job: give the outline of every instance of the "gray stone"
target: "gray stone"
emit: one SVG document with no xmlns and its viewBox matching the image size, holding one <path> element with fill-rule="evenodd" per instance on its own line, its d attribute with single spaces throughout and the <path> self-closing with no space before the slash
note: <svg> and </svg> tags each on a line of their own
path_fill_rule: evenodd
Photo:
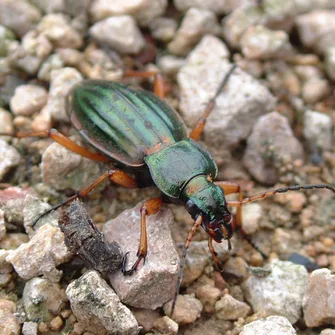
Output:
<svg viewBox="0 0 335 335">
<path fill-rule="evenodd" d="M 304 136 L 311 148 L 315 146 L 320 149 L 325 150 L 331 150 L 333 141 L 332 128 L 333 126 L 331 117 L 323 113 L 317 112 L 318 111 L 307 110 L 304 114 Z"/>
<path fill-rule="evenodd" d="M 12 301 L 7 300 L 3 299 L 0 299 L 0 324 L 1 334 L 5 335 L 9 334 L 10 335 L 19 335 L 20 333 L 21 326 L 19 322 L 15 316 L 16 308 L 17 310 L 16 304 Z"/>
<path fill-rule="evenodd" d="M 335 325 L 335 301 L 334 297 L 335 287 L 335 275 L 328 269 L 324 268 L 312 272 L 308 282 L 308 286 L 303 299 L 303 308 L 305 324 L 309 327 L 316 327 L 330 324 Z"/>
<path fill-rule="evenodd" d="M 5 142 L 4 140 L 0 139 L 0 158 L 1 156 L 0 165 L 0 181 L 5 177 L 6 173 L 10 171 L 10 170 L 18 165 L 20 161 L 20 155 L 16 149 Z"/>
<path fill-rule="evenodd" d="M 243 159 L 244 166 L 246 167 L 251 175 L 260 182 L 269 185 L 275 184 L 279 178 L 278 168 L 284 165 L 284 163 L 288 161 L 292 162 L 298 159 L 303 159 L 304 155 L 304 151 L 302 146 L 298 140 L 294 137 L 292 130 L 286 117 L 283 116 L 277 112 L 272 112 L 270 114 L 260 117 L 254 126 L 252 132 L 247 141 L 247 147 Z"/>
<path fill-rule="evenodd" d="M 166 17 L 160 17 L 155 19 L 150 23 L 149 27 L 152 33 L 153 37 L 164 42 L 169 42 L 174 36 L 177 29 L 177 23 L 175 19 Z"/>
<path fill-rule="evenodd" d="M 65 293 L 61 288 L 59 284 L 50 282 L 49 280 L 42 278 L 33 278 L 26 283 L 23 292 L 22 296 L 24 308 L 27 318 L 30 321 L 38 322 L 41 321 L 46 322 L 50 322 L 65 306 L 67 299 Z"/>
<path fill-rule="evenodd" d="M 71 256 L 64 242 L 64 236 L 58 227 L 54 227 L 48 224 L 46 224 L 39 229 L 29 242 L 21 245 L 15 250 L 11 251 L 6 260 L 13 265 L 15 270 L 21 278 L 27 280 L 42 274 L 51 281 L 56 282 L 60 280 L 61 272 L 55 267 L 67 261 L 68 261 Z"/>
<path fill-rule="evenodd" d="M 155 321 L 153 326 L 156 331 L 157 329 L 160 333 L 165 334 L 169 334 L 173 335 L 178 333 L 178 329 L 179 329 L 178 323 L 177 323 L 171 319 L 167 316 L 163 316 L 165 317 L 160 318 Z"/>
<path fill-rule="evenodd" d="M 246 318 L 249 313 L 251 312 L 251 308 L 245 303 L 237 300 L 230 295 L 228 294 L 224 294 L 224 295 L 215 305 L 215 309 L 217 318 L 225 320 L 229 320 L 234 321 L 238 319 L 239 318 Z"/>
<path fill-rule="evenodd" d="M 180 57 L 178 57 L 171 55 L 166 55 L 161 57 L 158 61 L 158 65 L 162 72 L 167 75 L 176 75 L 180 69 L 185 63 L 185 59 Z"/>
<path fill-rule="evenodd" d="M 295 330 L 289 321 L 285 317 L 279 316 L 271 316 L 266 318 L 251 322 L 243 327 L 239 335 L 279 335 L 277 334 L 284 335 L 295 335 L 297 334 Z"/>
<path fill-rule="evenodd" d="M 200 39 L 206 34 L 219 35 L 220 31 L 220 27 L 217 21 L 217 19 L 214 13 L 208 10 L 203 9 L 191 8 L 186 13 L 172 41 L 168 45 L 168 50 L 172 53 L 176 55 L 182 56 L 187 54 Z"/>
<path fill-rule="evenodd" d="M 302 300 L 306 290 L 308 277 L 307 270 L 303 266 L 294 264 L 290 262 L 284 262 L 277 260 L 271 261 L 271 272 L 267 277 L 251 276 L 242 284 L 246 299 L 251 305 L 255 313 L 256 312 L 263 312 L 267 315 L 272 315 L 274 314 L 286 317 L 292 324 L 298 321 L 301 315 Z"/>
<path fill-rule="evenodd" d="M 15 40 L 15 34 L 9 29 L 4 26 L 0 25 L 0 57 L 6 57 L 8 50 L 9 47 L 11 43 L 11 41 Z"/>
<path fill-rule="evenodd" d="M 51 72 L 55 70 L 59 70 L 63 68 L 65 64 L 64 63 L 64 62 L 58 54 L 53 54 L 46 58 L 45 60 L 41 65 L 38 72 L 37 77 L 41 80 L 48 82 L 52 81 L 51 80 Z"/>
<path fill-rule="evenodd" d="M 16 115 L 23 115 L 27 116 L 31 115 L 36 112 L 40 111 L 42 107 L 46 104 L 48 96 L 46 89 L 40 86 L 28 84 L 29 85 L 24 85 L 18 86 L 15 90 L 14 96 L 11 98 L 10 105 L 12 112 Z"/>
<path fill-rule="evenodd" d="M 215 309 L 215 305 L 218 300 L 219 300 L 221 296 L 221 290 L 208 284 L 205 285 L 201 286 L 196 289 L 196 296 L 201 302 L 203 306 L 203 311 L 206 313 L 214 313 Z"/>
<path fill-rule="evenodd" d="M 122 304 L 112 288 L 108 286 L 106 282 L 94 271 L 90 271 L 71 283 L 67 288 L 66 293 L 71 305 L 72 310 L 78 321 L 82 322 L 86 327 L 86 331 L 88 331 L 98 335 L 107 333 L 111 335 L 116 335 L 120 334 L 129 335 L 135 335 L 139 333 L 138 325 L 135 318 L 127 307 Z"/>
<path fill-rule="evenodd" d="M 25 335 L 38 335 L 38 323 L 34 322 L 24 322 L 22 328 L 22 334 Z"/>
<path fill-rule="evenodd" d="M 184 12 L 193 7 L 210 10 L 219 15 L 225 14 L 238 7 L 251 1 L 248 0 L 209 0 L 205 1 L 201 0 L 174 0 L 174 4 L 177 9 Z"/>
<path fill-rule="evenodd" d="M 111 17 L 103 20 L 96 23 L 90 28 L 89 32 L 93 39 L 112 48 L 116 51 L 123 54 L 135 54 L 139 53 L 144 46 L 144 39 L 141 32 L 137 26 L 135 21 L 133 17 L 126 15 L 121 16 Z"/>
<path fill-rule="evenodd" d="M 334 81 L 335 81 L 335 46 L 332 46 L 327 49 L 325 56 L 325 60 L 326 70 L 329 77 Z"/>
<path fill-rule="evenodd" d="M 148 253 L 145 264 L 141 262 L 136 272 L 131 276 L 124 276 L 120 271 L 109 275 L 109 279 L 114 289 L 122 302 L 134 307 L 152 309 L 159 307 L 172 298 L 175 290 L 178 268 L 178 256 L 171 237 L 170 227 L 173 223 L 173 217 L 171 211 L 166 209 L 161 209 L 157 214 L 149 216 L 147 220 Z M 122 213 L 116 218 L 105 223 L 103 228 L 103 232 L 107 241 L 114 241 L 118 242 L 124 252 L 129 252 L 127 264 L 128 269 L 134 263 L 137 258 L 136 254 L 137 252 L 140 234 L 140 204 L 132 209 L 128 209 Z"/>
<path fill-rule="evenodd" d="M 302 96 L 304 100 L 307 104 L 313 104 L 318 102 L 324 99 L 330 92 L 330 86 L 328 80 L 320 78 L 311 78 L 304 83 L 302 89 Z"/>
<path fill-rule="evenodd" d="M 260 223 L 264 217 L 264 212 L 262 206 L 257 203 L 251 203 L 246 206 L 242 207 L 243 226 L 243 230 L 247 235 L 251 235 L 253 234 L 259 229 Z"/>
</svg>

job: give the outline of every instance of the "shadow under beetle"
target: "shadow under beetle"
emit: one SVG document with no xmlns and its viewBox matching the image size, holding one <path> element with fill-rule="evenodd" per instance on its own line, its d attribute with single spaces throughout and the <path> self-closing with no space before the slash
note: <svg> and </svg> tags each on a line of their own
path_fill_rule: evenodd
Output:
<svg viewBox="0 0 335 335">
<path fill-rule="evenodd" d="M 263 199 L 278 193 L 316 188 L 327 188 L 335 193 L 335 188 L 327 184 L 292 186 L 266 191 L 243 199 L 239 184 L 231 182 L 214 181 L 217 176 L 217 167 L 211 155 L 198 141 L 203 131 L 207 118 L 215 106 L 215 100 L 233 73 L 236 66 L 234 64 L 225 76 L 212 99 L 208 103 L 203 115 L 196 124 L 189 136 L 182 120 L 177 113 L 164 102 L 164 88 L 161 75 L 151 72 L 141 72 L 127 71 L 125 76 L 149 77 L 155 75 L 154 94 L 144 90 L 135 90 L 124 84 L 99 80 L 84 81 L 75 86 L 68 98 L 68 111 L 71 122 L 83 138 L 100 153 L 94 153 L 80 146 L 54 129 L 47 131 L 24 133 L 17 133 L 15 137 L 49 137 L 70 150 L 84 157 L 101 162 L 113 162 L 122 168 L 107 171 L 92 183 L 71 197 L 42 214 L 43 216 L 69 203 L 75 199 L 84 197 L 99 184 L 107 180 L 128 188 L 146 187 L 154 184 L 161 190 L 161 197 L 145 201 L 140 209 L 141 219 L 140 241 L 136 261 L 127 271 L 125 257 L 123 263 L 122 270 L 125 275 L 132 274 L 147 254 L 146 217 L 158 212 L 163 202 L 182 204 L 194 220 L 193 226 L 189 233 L 185 244 L 179 272 L 176 291 L 178 292 L 181 279 L 181 275 L 187 249 L 197 229 L 202 226 L 209 236 L 209 249 L 218 268 L 223 269 L 212 244 L 213 240 L 218 243 L 225 239 L 229 241 L 235 230 L 241 228 L 242 216 L 242 206 L 252 201 Z M 227 201 L 224 195 L 239 193 L 239 200 Z M 228 211 L 228 206 L 236 206 L 237 210 L 235 217 Z M 173 314 L 176 299 L 175 295 L 172 307 Z M 126 171 L 131 170 L 130 176 Z"/>
</svg>

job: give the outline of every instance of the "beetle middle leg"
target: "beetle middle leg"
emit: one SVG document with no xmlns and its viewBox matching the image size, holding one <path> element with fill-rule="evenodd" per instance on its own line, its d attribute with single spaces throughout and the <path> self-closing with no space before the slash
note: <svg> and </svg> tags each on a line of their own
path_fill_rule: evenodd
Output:
<svg viewBox="0 0 335 335">
<path fill-rule="evenodd" d="M 122 267 L 122 271 L 124 275 L 131 275 L 137 268 L 139 264 L 142 259 L 145 261 L 147 254 L 147 242 L 146 221 L 146 217 L 157 213 L 161 207 L 163 202 L 159 196 L 158 198 L 153 198 L 148 200 L 142 204 L 140 211 L 141 216 L 140 237 L 140 241 L 137 253 L 137 259 L 130 269 L 126 271 L 127 256 L 128 252 L 124 257 Z"/>
</svg>

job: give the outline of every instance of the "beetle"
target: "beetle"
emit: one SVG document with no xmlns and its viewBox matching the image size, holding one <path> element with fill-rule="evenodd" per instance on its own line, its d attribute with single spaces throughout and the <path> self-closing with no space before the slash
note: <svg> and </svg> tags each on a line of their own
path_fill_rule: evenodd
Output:
<svg viewBox="0 0 335 335">
<path fill-rule="evenodd" d="M 335 188 L 328 184 L 308 185 L 295 185 L 267 191 L 243 199 L 239 184 L 216 180 L 218 169 L 211 154 L 198 141 L 203 131 L 207 119 L 215 105 L 215 100 L 225 86 L 236 66 L 234 64 L 225 76 L 214 95 L 209 101 L 202 116 L 188 136 L 184 123 L 178 114 L 164 102 L 164 90 L 162 78 L 158 73 L 127 71 L 126 76 L 149 77 L 155 75 L 154 93 L 140 89 L 134 89 L 125 84 L 100 80 L 92 80 L 84 81 L 75 86 L 68 98 L 67 109 L 72 124 L 83 138 L 99 152 L 94 153 L 74 142 L 54 129 L 47 131 L 24 133 L 17 133 L 15 137 L 49 137 L 77 154 L 99 162 L 114 162 L 118 168 L 107 171 L 92 183 L 64 201 L 42 214 L 43 216 L 77 199 L 85 196 L 98 185 L 107 180 L 128 188 L 135 188 L 156 185 L 162 193 L 160 197 L 147 200 L 142 205 L 140 210 L 141 218 L 140 240 L 136 260 L 130 268 L 126 270 L 126 256 L 122 268 L 124 275 L 131 275 L 137 268 L 141 261 L 146 259 L 147 251 L 146 222 L 147 216 L 157 213 L 164 202 L 184 205 L 194 222 L 186 240 L 177 282 L 177 292 L 180 284 L 182 269 L 188 247 L 197 229 L 201 226 L 209 235 L 209 249 L 218 268 L 223 270 L 213 246 L 213 240 L 218 243 L 227 240 L 231 249 L 229 241 L 235 230 L 241 228 L 242 216 L 242 206 L 252 201 L 263 199 L 278 193 L 316 188 L 326 188 L 334 192 Z M 238 200 L 227 201 L 225 195 L 238 193 Z M 230 206 L 237 207 L 236 216 L 232 215 L 228 208 Z"/>
</svg>

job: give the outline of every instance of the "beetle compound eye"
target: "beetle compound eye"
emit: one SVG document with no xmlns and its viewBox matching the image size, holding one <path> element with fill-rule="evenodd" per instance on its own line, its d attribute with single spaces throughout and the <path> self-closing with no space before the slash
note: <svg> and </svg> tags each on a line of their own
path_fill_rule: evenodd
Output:
<svg viewBox="0 0 335 335">
<path fill-rule="evenodd" d="M 193 218 L 194 218 L 196 214 L 200 214 L 198 212 L 198 210 L 195 204 L 192 200 L 188 200 L 186 203 L 185 207 L 188 212 L 192 217 Z"/>
</svg>

